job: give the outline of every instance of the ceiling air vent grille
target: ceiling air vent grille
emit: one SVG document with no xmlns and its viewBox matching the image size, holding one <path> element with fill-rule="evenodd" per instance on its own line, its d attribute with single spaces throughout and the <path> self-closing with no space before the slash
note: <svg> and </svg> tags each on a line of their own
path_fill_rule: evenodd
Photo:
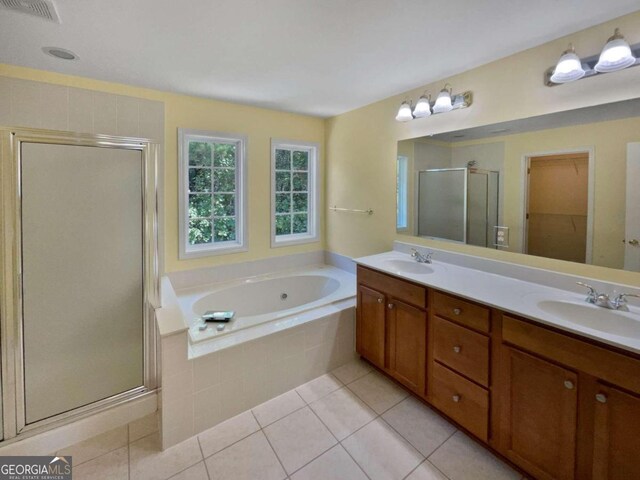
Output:
<svg viewBox="0 0 640 480">
<path fill-rule="evenodd" d="M 0 8 L 3 8 L 27 14 L 58 23 L 60 23 L 60 19 L 53 3 L 51 0 L 0 0 Z"/>
</svg>

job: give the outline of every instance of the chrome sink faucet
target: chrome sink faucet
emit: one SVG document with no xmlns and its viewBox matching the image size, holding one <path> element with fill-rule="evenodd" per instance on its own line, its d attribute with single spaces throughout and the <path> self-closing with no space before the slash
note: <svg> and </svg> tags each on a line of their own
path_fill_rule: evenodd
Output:
<svg viewBox="0 0 640 480">
<path fill-rule="evenodd" d="M 429 252 L 425 255 L 424 255 L 419 252 L 414 248 L 410 249 L 412 250 L 411 257 L 413 258 L 419 263 L 431 264 L 432 262 L 432 258 L 433 252 Z"/>
<path fill-rule="evenodd" d="M 628 297 L 635 297 L 640 298 L 640 295 L 625 293 L 619 294 L 613 299 L 607 294 L 597 292 L 597 290 L 592 286 L 582 282 L 577 282 L 577 284 L 589 289 L 589 292 L 585 300 L 587 302 L 597 306 L 609 309 L 616 310 L 628 311 L 627 300 Z"/>
</svg>

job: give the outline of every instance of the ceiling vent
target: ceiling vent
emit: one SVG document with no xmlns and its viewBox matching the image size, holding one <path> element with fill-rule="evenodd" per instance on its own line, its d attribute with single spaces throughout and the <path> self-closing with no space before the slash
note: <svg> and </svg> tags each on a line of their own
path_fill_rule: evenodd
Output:
<svg viewBox="0 0 640 480">
<path fill-rule="evenodd" d="M 51 0 L 0 0 L 0 8 L 3 8 L 37 17 L 60 24 L 60 19 L 53 3 Z"/>
</svg>

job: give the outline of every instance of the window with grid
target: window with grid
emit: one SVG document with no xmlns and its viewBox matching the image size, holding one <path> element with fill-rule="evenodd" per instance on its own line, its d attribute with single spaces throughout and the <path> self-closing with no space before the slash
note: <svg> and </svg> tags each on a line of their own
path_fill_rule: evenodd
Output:
<svg viewBox="0 0 640 480">
<path fill-rule="evenodd" d="M 182 191 L 181 196 L 181 258 L 185 258 L 244 250 L 244 142 L 244 138 L 212 133 L 180 130 L 181 153 L 180 157 Z"/>
<path fill-rule="evenodd" d="M 272 189 L 273 193 L 272 204 L 272 246 L 278 246 L 287 244 L 312 242 L 318 240 L 317 188 L 317 145 L 306 143 L 280 142 L 274 141 L 272 145 Z"/>
</svg>

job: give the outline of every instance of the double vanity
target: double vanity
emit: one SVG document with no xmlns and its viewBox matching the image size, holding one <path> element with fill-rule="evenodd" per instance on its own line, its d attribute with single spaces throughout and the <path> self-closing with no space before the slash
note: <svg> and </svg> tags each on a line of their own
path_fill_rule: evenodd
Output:
<svg viewBox="0 0 640 480">
<path fill-rule="evenodd" d="M 460 263 L 439 261 L 437 252 L 432 263 L 420 254 L 410 256 L 405 246 L 405 253 L 397 251 L 357 259 L 357 312 L 356 349 L 361 356 L 452 420 L 473 436 L 536 479 L 628 479 L 640 477 L 640 309 L 625 305 L 624 297 L 618 298 L 620 310 L 607 309 L 587 302 L 587 289 L 582 293 L 559 289 L 542 284 L 539 270 L 516 267 L 516 274 L 506 274 L 498 267 L 495 271 L 464 267 Z"/>
</svg>

